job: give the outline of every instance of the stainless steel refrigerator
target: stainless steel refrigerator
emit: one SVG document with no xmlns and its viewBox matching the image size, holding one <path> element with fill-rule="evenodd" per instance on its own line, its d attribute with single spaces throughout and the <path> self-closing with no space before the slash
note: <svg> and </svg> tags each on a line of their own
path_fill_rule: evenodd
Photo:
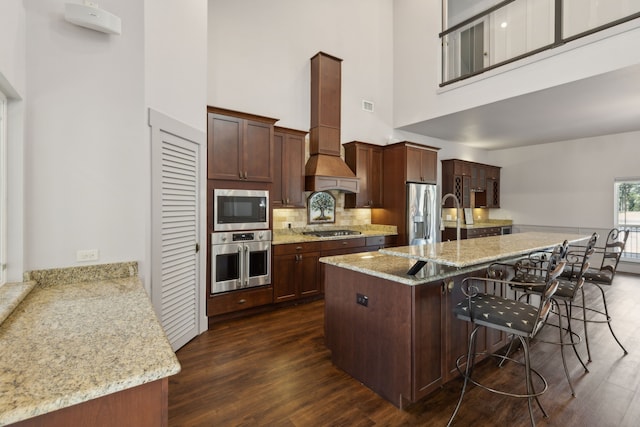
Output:
<svg viewBox="0 0 640 427">
<path fill-rule="evenodd" d="M 440 205 L 437 199 L 437 186 L 433 184 L 408 183 L 406 188 L 407 194 L 407 229 L 408 241 L 410 245 L 433 243 L 440 241 L 440 231 L 439 227 L 440 215 Z"/>
</svg>

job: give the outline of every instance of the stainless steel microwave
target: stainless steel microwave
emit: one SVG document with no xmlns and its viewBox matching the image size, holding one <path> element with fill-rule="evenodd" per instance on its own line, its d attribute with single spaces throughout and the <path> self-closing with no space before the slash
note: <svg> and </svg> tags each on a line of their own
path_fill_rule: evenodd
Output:
<svg viewBox="0 0 640 427">
<path fill-rule="evenodd" d="M 213 220 L 214 224 L 214 231 L 256 230 L 269 228 L 269 193 L 265 190 L 218 189 L 214 189 L 214 197 L 213 206 L 214 216 Z"/>
</svg>

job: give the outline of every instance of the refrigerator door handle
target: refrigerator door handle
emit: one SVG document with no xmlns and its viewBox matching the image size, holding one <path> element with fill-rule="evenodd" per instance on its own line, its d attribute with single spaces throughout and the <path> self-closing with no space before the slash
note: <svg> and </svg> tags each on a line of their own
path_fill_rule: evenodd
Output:
<svg viewBox="0 0 640 427">
<path fill-rule="evenodd" d="M 426 219 L 424 229 L 424 238 L 430 241 L 431 237 L 431 214 L 430 210 L 431 204 L 431 200 L 430 193 L 428 189 L 426 189 L 424 198 L 425 202 L 424 212 Z"/>
</svg>

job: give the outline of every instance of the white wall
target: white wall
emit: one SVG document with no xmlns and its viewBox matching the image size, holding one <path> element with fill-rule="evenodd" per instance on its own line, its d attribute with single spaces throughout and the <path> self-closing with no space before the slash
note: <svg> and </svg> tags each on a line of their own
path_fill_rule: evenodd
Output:
<svg viewBox="0 0 640 427">
<path fill-rule="evenodd" d="M 124 0 L 104 0 L 99 6 L 122 18 L 122 35 L 108 35 L 73 25 L 64 20 L 64 0 L 53 0 L 46 2 L 26 0 L 25 4 L 27 28 L 27 80 L 26 187 L 26 270 L 77 265 L 75 252 L 80 249 L 98 249 L 100 253 L 99 263 L 126 261 L 145 261 L 145 229 L 149 187 L 144 84 L 144 38 L 143 3 Z"/>
<path fill-rule="evenodd" d="M 310 102 L 310 58 L 320 51 L 342 58 L 342 141 L 359 140 L 383 145 L 392 136 L 393 50 L 392 0 L 353 0 L 346 2 L 338 0 L 273 0 L 268 2 L 255 0 L 209 0 L 209 59 L 207 100 L 210 105 L 281 119 L 277 125 L 303 130 L 309 130 Z M 362 100 L 375 102 L 375 113 L 369 113 L 361 109 Z"/>
<path fill-rule="evenodd" d="M 419 0 L 397 0 L 394 4 L 395 71 L 394 76 L 394 124 L 399 127 L 463 110 L 616 70 L 640 63 L 640 23 L 635 20 L 502 67 L 438 90 L 441 60 L 438 34 L 440 26 L 440 2 L 426 2 Z"/>
<path fill-rule="evenodd" d="M 501 175 L 501 210 L 506 210 L 516 224 L 558 227 L 572 227 L 609 229 L 613 227 L 614 177 L 639 177 L 640 173 L 637 160 L 640 156 L 639 132 L 626 133 L 495 151 L 490 152 L 488 158 L 490 163 L 502 166 Z"/>
</svg>

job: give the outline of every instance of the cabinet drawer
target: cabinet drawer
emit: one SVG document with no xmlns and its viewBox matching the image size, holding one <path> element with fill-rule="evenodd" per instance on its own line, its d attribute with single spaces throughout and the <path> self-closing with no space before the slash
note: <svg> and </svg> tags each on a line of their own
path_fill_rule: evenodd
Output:
<svg viewBox="0 0 640 427">
<path fill-rule="evenodd" d="M 320 242 L 321 244 L 321 251 L 328 251 L 345 248 L 352 248 L 365 246 L 365 238 L 364 237 L 360 238 L 356 238 L 337 240 L 332 240 Z"/>
<path fill-rule="evenodd" d="M 387 246 L 395 244 L 397 236 L 373 236 L 371 237 L 367 237 L 366 240 L 365 246 L 369 247 L 372 246 Z"/>
<path fill-rule="evenodd" d="M 500 235 L 501 233 L 501 227 L 485 227 L 487 228 L 467 229 L 467 238 L 482 237 Z"/>
<path fill-rule="evenodd" d="M 316 252 L 320 250 L 322 242 L 307 242 L 303 243 L 297 243 L 277 245 L 272 245 L 273 252 L 273 256 L 284 255 L 296 254 L 310 252 Z"/>
<path fill-rule="evenodd" d="M 273 290 L 272 286 L 265 286 L 251 289 L 235 291 L 214 296 L 209 300 L 207 316 L 213 316 L 242 310 L 253 307 L 269 304 L 273 303 Z"/>
</svg>

